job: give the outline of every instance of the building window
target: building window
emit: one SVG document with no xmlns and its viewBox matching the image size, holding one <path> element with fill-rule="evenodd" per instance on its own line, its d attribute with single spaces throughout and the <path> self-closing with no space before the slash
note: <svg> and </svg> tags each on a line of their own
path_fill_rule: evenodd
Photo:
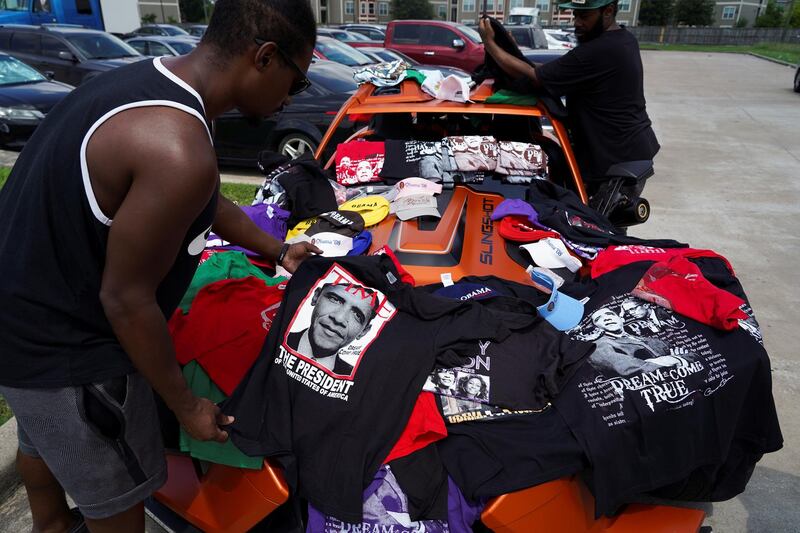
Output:
<svg viewBox="0 0 800 533">
<path fill-rule="evenodd" d="M 509 6 L 511 9 L 515 8 L 524 7 L 524 0 L 510 0 L 509 2 Z"/>
<path fill-rule="evenodd" d="M 727 6 L 723 7 L 722 15 L 722 19 L 725 20 L 731 20 L 735 19 L 736 13 L 736 7 L 734 6 Z"/>
<path fill-rule="evenodd" d="M 345 14 L 349 15 L 353 15 L 354 13 L 354 1 L 350 0 L 345 2 Z"/>
<path fill-rule="evenodd" d="M 384 16 L 388 16 L 389 12 L 389 4 L 386 2 L 380 2 L 379 5 L 379 15 Z"/>
<path fill-rule="evenodd" d="M 368 10 L 370 15 L 375 15 L 375 6 L 374 2 L 370 2 L 368 5 Z"/>
<path fill-rule="evenodd" d="M 487 0 L 486 4 L 487 6 L 487 11 L 493 12 L 495 9 L 495 4 L 494 0 Z"/>
<path fill-rule="evenodd" d="M 504 8 L 503 1 L 504 0 L 497 0 L 497 11 L 499 12 L 503 12 L 503 6 Z"/>
<path fill-rule="evenodd" d="M 619 0 L 618 5 L 618 11 L 621 12 L 630 12 L 631 8 L 631 0 Z"/>
<path fill-rule="evenodd" d="M 438 17 L 441 19 L 446 20 L 447 14 L 447 6 L 445 5 L 438 5 Z"/>
<path fill-rule="evenodd" d="M 549 0 L 537 0 L 535 6 L 535 7 L 539 9 L 541 13 L 545 13 L 549 12 L 550 7 L 549 4 Z"/>
<path fill-rule="evenodd" d="M 463 3 L 462 11 L 465 12 L 475 12 L 475 0 L 464 0 Z"/>
</svg>

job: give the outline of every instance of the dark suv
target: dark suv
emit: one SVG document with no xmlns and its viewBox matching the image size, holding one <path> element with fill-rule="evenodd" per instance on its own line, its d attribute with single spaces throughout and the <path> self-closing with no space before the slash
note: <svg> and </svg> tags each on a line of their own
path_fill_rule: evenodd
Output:
<svg viewBox="0 0 800 533">
<path fill-rule="evenodd" d="M 0 26 L 0 49 L 45 73 L 52 73 L 52 79 L 77 86 L 102 73 L 111 69 L 138 61 L 144 58 L 141 54 L 121 40 L 105 32 L 83 28 L 20 26 Z"/>
</svg>

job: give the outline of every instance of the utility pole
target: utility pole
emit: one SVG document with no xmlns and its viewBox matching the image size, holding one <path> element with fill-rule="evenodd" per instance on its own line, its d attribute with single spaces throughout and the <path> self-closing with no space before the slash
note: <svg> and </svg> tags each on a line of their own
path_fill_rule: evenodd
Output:
<svg viewBox="0 0 800 533">
<path fill-rule="evenodd" d="M 164 10 L 163 0 L 159 0 L 161 11 L 162 18 L 161 22 L 164 23 L 166 23 L 165 11 Z"/>
</svg>

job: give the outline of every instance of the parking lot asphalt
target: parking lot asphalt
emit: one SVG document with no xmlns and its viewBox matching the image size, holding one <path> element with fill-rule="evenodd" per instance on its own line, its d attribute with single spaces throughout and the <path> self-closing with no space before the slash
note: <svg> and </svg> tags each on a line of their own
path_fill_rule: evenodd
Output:
<svg viewBox="0 0 800 533">
<path fill-rule="evenodd" d="M 800 249 L 800 94 L 792 92 L 793 69 L 749 56 L 729 54 L 643 52 L 647 106 L 662 148 L 655 161 L 655 175 L 648 183 L 643 194 L 652 204 L 652 219 L 630 233 L 643 237 L 667 237 L 719 252 L 730 260 L 746 291 L 760 323 L 773 369 L 773 389 L 785 441 L 783 450 L 766 456 L 757 466 L 746 492 L 733 500 L 704 507 L 709 514 L 706 523 L 721 533 L 754 532 L 800 532 L 800 352 L 797 348 L 800 319 L 800 287 L 797 277 Z"/>
<path fill-rule="evenodd" d="M 630 233 L 637 236 L 675 238 L 699 248 L 711 248 L 726 256 L 734 266 L 760 322 L 773 368 L 773 389 L 786 442 L 782 451 L 766 456 L 757 466 L 746 492 L 730 501 L 701 506 L 709 514 L 705 523 L 719 533 L 800 532 L 800 351 L 796 350 L 795 328 L 800 322 L 800 286 L 793 261 L 800 260 L 800 150 L 800 95 L 791 91 L 794 70 L 750 56 L 726 54 L 643 52 L 648 110 L 663 149 L 656 159 L 656 172 L 643 193 L 651 202 L 653 214 L 649 222 Z M 29 528 L 23 491 L 0 507 L 0 532 L 13 523 L 15 532 Z M 223 180 L 251 181 L 247 173 L 223 174 Z"/>
</svg>

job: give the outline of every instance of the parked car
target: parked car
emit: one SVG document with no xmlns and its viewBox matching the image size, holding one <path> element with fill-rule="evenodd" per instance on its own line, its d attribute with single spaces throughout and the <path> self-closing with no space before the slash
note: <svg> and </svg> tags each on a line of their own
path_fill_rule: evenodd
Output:
<svg viewBox="0 0 800 533">
<path fill-rule="evenodd" d="M 389 22 L 384 46 L 401 52 L 424 64 L 435 64 L 456 67 L 471 73 L 484 62 L 484 50 L 481 38 L 477 31 L 462 24 L 442 21 L 424 20 L 402 20 Z"/>
<path fill-rule="evenodd" d="M 423 65 L 409 56 L 393 50 L 385 48 L 380 48 L 366 47 L 364 48 L 359 48 L 359 51 L 371 57 L 377 62 L 381 62 L 402 60 L 409 64 L 413 67 L 418 69 L 437 70 L 441 72 L 445 77 L 451 74 L 470 78 L 470 74 L 458 68 L 441 65 Z"/>
<path fill-rule="evenodd" d="M 338 27 L 351 32 L 363 34 L 371 40 L 380 41 L 384 41 L 386 34 L 386 25 L 358 24 L 345 24 Z"/>
<path fill-rule="evenodd" d="M 140 53 L 120 39 L 105 32 L 83 28 L 56 26 L 33 27 L 29 26 L 0 26 L 0 49 L 43 72 L 51 72 L 54 80 L 77 86 L 108 70 L 144 59 Z"/>
<path fill-rule="evenodd" d="M 202 38 L 205 33 L 207 29 L 207 25 L 203 24 L 193 24 L 185 27 L 185 31 L 187 31 L 191 37 Z"/>
<path fill-rule="evenodd" d="M 526 59 L 534 63 L 546 63 L 560 57 L 570 51 L 566 49 L 533 49 L 522 47 L 520 49 Z"/>
<path fill-rule="evenodd" d="M 517 25 L 515 26 L 507 26 L 506 28 L 516 42 L 518 46 L 534 49 L 549 49 L 548 40 L 546 34 L 540 27 L 533 25 Z"/>
<path fill-rule="evenodd" d="M 347 44 L 330 37 L 319 36 L 315 47 L 314 56 L 318 59 L 322 59 L 336 62 L 351 67 L 358 67 L 376 63 L 373 59 Z"/>
<path fill-rule="evenodd" d="M 131 32 L 135 35 L 140 35 L 145 36 L 149 35 L 164 36 L 170 36 L 174 37 L 179 36 L 188 37 L 192 37 L 189 32 L 177 26 L 169 24 L 147 24 Z"/>
<path fill-rule="evenodd" d="M 178 56 L 187 54 L 197 47 L 196 42 L 181 38 L 157 36 L 142 36 L 129 39 L 126 42 L 144 56 Z"/>
<path fill-rule="evenodd" d="M 292 98 L 291 103 L 279 114 L 269 118 L 256 125 L 237 110 L 226 113 L 216 120 L 214 128 L 214 143 L 220 164 L 254 167 L 260 150 L 272 150 L 294 158 L 307 153 L 313 154 L 338 111 L 357 89 L 352 69 L 332 61 L 316 61 L 309 67 L 308 75 L 313 85 L 306 91 Z M 335 150 L 336 144 L 345 140 L 353 131 L 353 124 L 347 120 L 337 131 L 330 150 Z"/>
<path fill-rule="evenodd" d="M 316 35 L 332 38 L 356 48 L 368 46 L 382 46 L 383 42 L 383 39 L 376 41 L 369 38 L 362 34 L 343 30 L 324 28 L 319 28 Z"/>
<path fill-rule="evenodd" d="M 21 149 L 50 110 L 74 88 L 69 85 L 49 80 L 38 71 L 15 58 L 0 52 L 0 144 L 6 148 Z"/>
<path fill-rule="evenodd" d="M 573 40 L 575 36 L 561 30 L 547 29 L 544 30 L 548 43 L 548 47 L 552 49 L 560 49 L 558 48 L 571 49 L 577 45 Z"/>
</svg>

